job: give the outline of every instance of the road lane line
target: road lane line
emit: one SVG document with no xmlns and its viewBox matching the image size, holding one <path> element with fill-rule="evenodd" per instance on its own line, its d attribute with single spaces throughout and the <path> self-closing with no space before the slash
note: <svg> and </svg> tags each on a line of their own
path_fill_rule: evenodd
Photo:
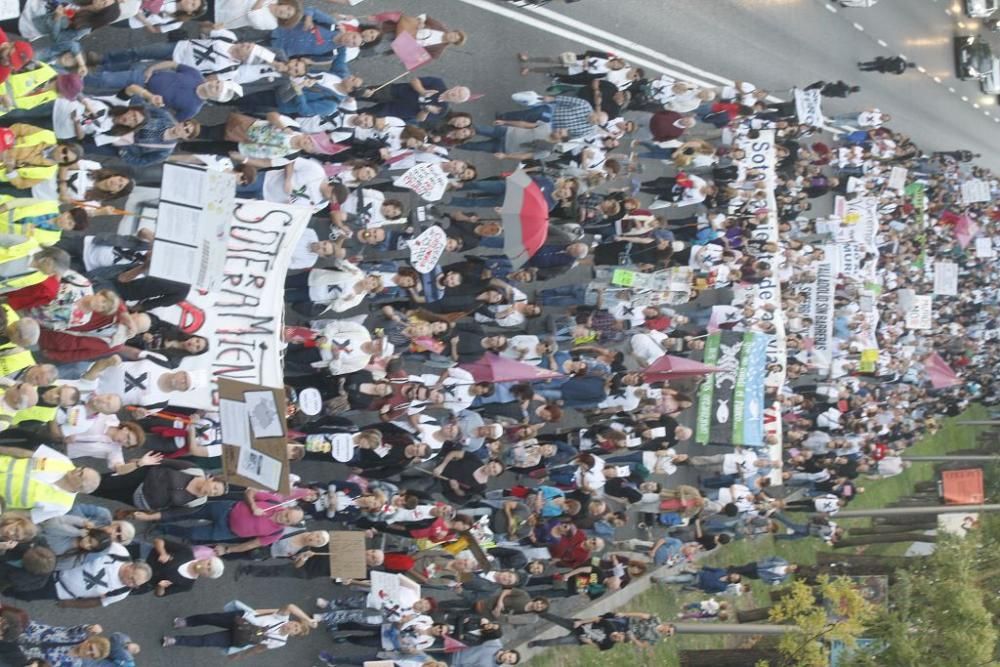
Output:
<svg viewBox="0 0 1000 667">
<path fill-rule="evenodd" d="M 702 87 L 716 87 L 721 83 L 732 86 L 733 80 L 712 75 L 716 82 L 711 82 L 703 80 L 635 55 L 625 52 L 618 46 L 584 36 L 572 31 L 553 25 L 519 12 L 481 0 L 458 0 L 461 2 L 541 30 L 562 38 L 599 50 L 616 53 L 629 62 L 644 68 L 694 83 Z"/>
<path fill-rule="evenodd" d="M 662 52 L 654 50 L 620 36 L 583 22 L 579 21 L 542 7 L 526 7 L 527 11 L 560 23 L 568 27 L 583 31 L 595 37 L 622 44 L 623 48 L 657 59 L 671 66 L 687 69 L 697 76 L 712 80 L 716 80 L 727 85 L 732 84 L 731 80 L 696 67 L 687 63 L 671 57 Z"/>
</svg>

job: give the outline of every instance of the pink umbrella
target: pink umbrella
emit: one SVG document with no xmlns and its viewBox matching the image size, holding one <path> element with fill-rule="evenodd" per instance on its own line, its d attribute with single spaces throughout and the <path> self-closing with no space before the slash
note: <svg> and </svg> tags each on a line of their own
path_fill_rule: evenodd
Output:
<svg viewBox="0 0 1000 667">
<path fill-rule="evenodd" d="M 642 372 L 647 381 L 657 381 L 695 377 L 721 371 L 719 367 L 711 366 L 685 358 L 671 355 L 663 355 Z"/>
<path fill-rule="evenodd" d="M 932 353 L 923 359 L 924 369 L 934 389 L 945 388 L 961 384 L 961 380 L 944 359 L 943 359 L 936 353 Z"/>
<path fill-rule="evenodd" d="M 562 374 L 536 366 L 492 353 L 488 353 L 477 361 L 460 365 L 460 367 L 470 372 L 477 382 L 513 382 L 543 380 L 562 377 Z"/>
</svg>

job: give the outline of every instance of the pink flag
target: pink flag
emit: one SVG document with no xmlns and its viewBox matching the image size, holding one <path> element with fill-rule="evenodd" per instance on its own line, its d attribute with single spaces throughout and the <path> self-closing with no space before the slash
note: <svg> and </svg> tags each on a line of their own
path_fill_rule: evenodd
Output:
<svg viewBox="0 0 1000 667">
<path fill-rule="evenodd" d="M 649 382 L 702 376 L 722 370 L 721 368 L 704 364 L 687 358 L 669 355 L 664 355 L 655 361 L 649 367 L 642 371 L 644 378 Z"/>
<path fill-rule="evenodd" d="M 945 361 L 936 353 L 932 353 L 923 360 L 924 369 L 932 385 L 935 389 L 939 389 L 961 384 L 961 380 Z"/>
<path fill-rule="evenodd" d="M 424 65 L 432 60 L 430 53 L 420 45 L 412 35 L 406 32 L 400 32 L 399 34 L 391 44 L 391 48 L 404 65 L 408 71 L 412 71 Z"/>
<path fill-rule="evenodd" d="M 956 239 L 963 249 L 968 247 L 974 237 L 978 235 L 980 230 L 978 225 L 967 215 L 962 215 L 955 224 L 954 231 Z"/>
<path fill-rule="evenodd" d="M 470 648 L 462 642 L 455 639 L 448 635 L 444 635 L 444 653 L 455 653 Z"/>
</svg>

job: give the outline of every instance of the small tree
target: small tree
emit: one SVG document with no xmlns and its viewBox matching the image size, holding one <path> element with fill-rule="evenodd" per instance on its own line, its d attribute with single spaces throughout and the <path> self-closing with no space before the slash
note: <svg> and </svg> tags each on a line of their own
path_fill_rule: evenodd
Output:
<svg viewBox="0 0 1000 667">
<path fill-rule="evenodd" d="M 758 663 L 758 667 L 826 667 L 829 663 L 829 641 L 838 640 L 852 647 L 873 613 L 872 607 L 854 587 L 851 580 L 844 578 L 831 579 L 822 575 L 818 587 L 813 588 L 798 580 L 791 584 L 786 595 L 772 607 L 769 620 L 778 624 L 795 624 L 801 632 L 789 633 L 780 639 L 778 646 L 781 657 L 777 663 Z"/>
</svg>

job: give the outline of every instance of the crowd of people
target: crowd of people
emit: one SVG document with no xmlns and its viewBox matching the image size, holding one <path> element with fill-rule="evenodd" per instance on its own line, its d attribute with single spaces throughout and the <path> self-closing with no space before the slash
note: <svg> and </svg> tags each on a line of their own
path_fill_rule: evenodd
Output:
<svg viewBox="0 0 1000 667">
<path fill-rule="evenodd" d="M 320 660 L 330 665 L 361 664 L 346 643 L 405 666 L 495 667 L 523 660 L 512 638 L 541 619 L 569 632 L 528 645 L 651 646 L 672 636 L 674 627 L 656 615 L 618 612 L 576 619 L 581 604 L 614 593 L 662 565 L 675 569 L 654 579 L 721 596 L 745 592 L 747 579 L 784 582 L 796 569 L 778 558 L 729 569 L 690 569 L 699 556 L 739 539 L 842 539 L 836 516 L 873 480 L 902 472 L 901 452 L 972 402 L 997 403 L 997 333 L 997 179 L 964 150 L 930 154 L 888 127 L 889 114 L 833 101 L 859 91 L 854 83 L 817 81 L 800 91 L 840 105 L 837 132 L 802 122 L 803 101 L 782 102 L 748 81 L 712 89 L 652 74 L 611 53 L 517 54 L 526 89 L 493 119 L 464 112 L 471 88 L 424 73 L 474 36 L 429 16 L 333 14 L 290 0 L 26 2 L 0 34 L 2 293 L 0 436 L 0 653 L 3 664 L 65 667 L 141 665 L 140 649 L 123 628 L 105 628 L 100 609 L 139 596 L 192 595 L 192 615 L 173 619 L 156 651 L 211 647 L 237 657 L 280 648 L 321 627 L 332 639 Z M 150 275 L 155 218 L 126 235 L 94 231 L 127 214 L 134 187 L 158 187 L 163 166 L 172 162 L 236 174 L 238 197 L 312 209 L 313 221 L 292 250 L 285 285 L 284 383 L 289 402 L 290 492 L 239 487 L 225 473 L 218 407 L 191 408 L 178 398 L 213 381 L 196 361 L 219 343 L 167 315 L 192 295 L 192 285 Z M 260 609 L 234 599 L 222 609 L 203 608 L 196 595 L 222 576 L 288 578 L 289 598 Z M 389 58 L 401 34 L 433 60 L 409 79 L 377 87 L 351 71 L 358 58 Z M 364 532 L 367 579 L 339 577 L 330 558 L 331 530 Z M 138 48 L 96 51 L 90 35 L 125 27 L 150 35 Z M 446 238 L 436 263 L 414 266 L 408 245 L 435 226 Z M 713 598 L 685 607 L 683 618 L 727 620 L 731 603 Z M 47 625 L 44 605 L 85 609 L 77 626 Z M 530 190 L 548 215 L 528 221 L 510 202 Z M 306 393 L 322 400 L 318 413 L 293 408 Z M 395 575 L 393 594 L 384 594 L 377 573 Z M 404 177 L 418 167 L 436 188 Z"/>
</svg>

